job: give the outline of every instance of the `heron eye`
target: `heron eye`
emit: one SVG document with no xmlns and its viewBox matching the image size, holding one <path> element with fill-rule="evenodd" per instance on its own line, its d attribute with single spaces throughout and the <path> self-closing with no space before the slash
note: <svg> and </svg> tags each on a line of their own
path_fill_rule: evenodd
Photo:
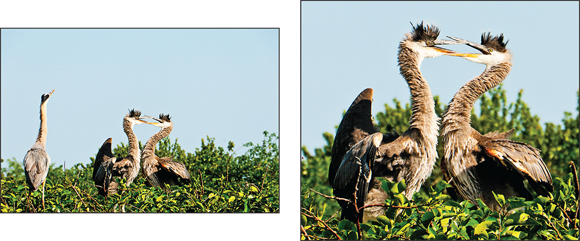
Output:
<svg viewBox="0 0 580 241">
<path fill-rule="evenodd" d="M 494 51 L 492 48 L 488 48 L 488 52 L 490 52 L 490 53 Z"/>
</svg>

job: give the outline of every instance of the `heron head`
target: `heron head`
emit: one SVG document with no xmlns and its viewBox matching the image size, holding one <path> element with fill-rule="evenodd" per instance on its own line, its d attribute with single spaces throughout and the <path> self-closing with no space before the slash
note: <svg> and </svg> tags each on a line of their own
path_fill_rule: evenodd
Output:
<svg viewBox="0 0 580 241">
<path fill-rule="evenodd" d="M 131 109 L 124 119 L 130 122 L 132 126 L 135 125 L 146 123 L 148 122 L 141 120 L 142 119 L 147 119 L 141 116 L 141 111 L 133 109 Z"/>
<path fill-rule="evenodd" d="M 421 57 L 428 58 L 438 57 L 442 55 L 451 55 L 458 54 L 457 52 L 437 46 L 438 45 L 443 45 L 460 44 L 459 42 L 452 40 L 443 40 L 437 39 L 440 33 L 439 28 L 433 25 L 424 25 L 422 21 L 421 23 L 415 26 L 411 23 L 413 29 L 411 33 L 407 34 L 408 46 L 416 52 L 418 52 Z"/>
<path fill-rule="evenodd" d="M 54 88 L 50 93 L 46 93 L 41 96 L 41 104 L 47 102 L 45 101 L 49 101 L 48 100 L 55 90 Z"/>
<path fill-rule="evenodd" d="M 452 54 L 452 56 L 462 57 L 470 61 L 483 64 L 490 66 L 500 63 L 510 61 L 511 56 L 506 48 L 506 46 L 509 40 L 504 41 L 504 36 L 501 34 L 492 37 L 490 32 L 486 33 L 483 33 L 481 37 L 481 44 L 455 37 L 447 36 L 461 44 L 465 44 L 480 51 L 480 53 L 460 53 Z"/>
</svg>

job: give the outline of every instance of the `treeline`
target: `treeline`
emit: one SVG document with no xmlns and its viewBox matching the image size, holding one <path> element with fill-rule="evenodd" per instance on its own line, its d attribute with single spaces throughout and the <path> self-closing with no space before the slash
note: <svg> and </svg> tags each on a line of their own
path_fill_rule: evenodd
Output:
<svg viewBox="0 0 580 241">
<path fill-rule="evenodd" d="M 563 125 L 547 123 L 542 127 L 539 117 L 532 114 L 529 108 L 522 99 L 523 90 L 519 92 L 515 103 L 507 103 L 505 92 L 500 86 L 485 93 L 481 98 L 479 114 L 471 113 L 472 127 L 483 134 L 493 131 L 506 132 L 514 127 L 515 131 L 511 139 L 529 144 L 541 150 L 541 155 L 553 176 L 555 189 L 552 196 L 527 202 L 517 198 L 504 199 L 500 197 L 502 203 L 509 203 L 511 208 L 522 207 L 509 215 L 501 215 L 486 208 L 481 209 L 466 201 L 451 199 L 445 189 L 450 186 L 444 181 L 438 160 L 433 172 L 412 200 L 403 200 L 395 198 L 388 200 L 393 206 L 404 207 L 401 215 L 394 217 L 399 208 L 391 208 L 385 217 L 362 225 L 366 239 L 477 239 L 481 238 L 498 239 L 563 239 L 578 238 L 578 202 L 577 183 L 571 163 L 577 164 L 579 159 L 579 128 L 578 113 L 574 116 L 568 112 L 564 112 Z M 328 168 L 330 164 L 332 146 L 334 139 L 333 134 L 327 132 L 322 134 L 327 143 L 324 147 L 315 149 L 313 154 L 303 145 L 302 150 L 304 160 L 301 163 L 301 239 L 359 239 L 361 234 L 356 229 L 354 224 L 346 220 L 339 221 L 339 204 L 331 198 L 332 190 L 328 182 Z M 394 98 L 394 107 L 385 103 L 385 110 L 375 116 L 376 128 L 383 132 L 394 132 L 403 133 L 407 128 L 412 111 L 409 104 L 402 107 L 400 102 Z M 383 185 L 391 198 L 398 195 L 399 190 L 391 187 L 405 184 L 395 184 L 384 181 Z M 446 107 L 439 101 L 439 97 L 435 96 L 435 111 L 441 117 Z M 437 145 L 438 157 L 443 157 L 443 145 Z"/>
<path fill-rule="evenodd" d="M 51 164 L 47 178 L 45 196 L 45 210 L 42 207 L 40 191 L 36 191 L 27 199 L 28 191 L 21 163 L 14 158 L 10 160 L 2 160 L 1 185 L 2 193 L 0 203 L 2 212 L 175 212 L 279 212 L 279 158 L 278 137 L 265 131 L 262 144 L 247 143 L 242 146 L 249 148 L 242 156 L 235 153 L 233 141 L 229 143 L 227 149 L 215 145 L 213 138 L 202 139 L 201 147 L 196 149 L 193 153 L 187 152 L 181 148 L 176 139 L 173 144 L 169 138 L 162 139 L 156 148 L 156 155 L 161 157 L 173 156 L 173 160 L 184 163 L 192 177 L 191 183 L 184 186 L 172 186 L 168 191 L 146 186 L 141 173 L 129 187 L 125 187 L 124 180 L 120 180 L 119 192 L 106 198 L 99 195 L 92 179 L 94 157 L 90 157 L 91 163 L 87 165 L 80 163 L 71 167 L 57 166 Z M 125 156 L 128 152 L 128 146 L 122 143 L 112 150 L 116 156 Z M 144 148 L 140 142 L 140 149 Z"/>
</svg>

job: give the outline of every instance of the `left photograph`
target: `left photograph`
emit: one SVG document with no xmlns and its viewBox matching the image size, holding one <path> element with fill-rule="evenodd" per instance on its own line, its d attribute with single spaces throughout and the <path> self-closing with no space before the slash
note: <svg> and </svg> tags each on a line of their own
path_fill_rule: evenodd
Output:
<svg viewBox="0 0 580 241">
<path fill-rule="evenodd" d="M 159 212 L 220 213 L 280 213 L 279 141 L 279 28 L 257 28 L 253 29 L 1 29 L 1 123 L 0 202 L 1 212 L 108 213 L 155 213 Z"/>
</svg>

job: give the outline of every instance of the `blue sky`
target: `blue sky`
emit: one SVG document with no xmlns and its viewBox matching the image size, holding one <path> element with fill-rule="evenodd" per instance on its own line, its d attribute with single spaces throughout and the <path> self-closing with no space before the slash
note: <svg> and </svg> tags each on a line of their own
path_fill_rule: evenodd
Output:
<svg viewBox="0 0 580 241">
<path fill-rule="evenodd" d="M 2 29 L 1 75 L 2 159 L 15 157 L 20 162 L 29 148 L 33 145 L 39 129 L 39 107 L 41 94 L 55 90 L 48 103 L 48 135 L 46 147 L 53 163 L 59 166 L 66 162 L 67 167 L 80 162 L 87 164 L 107 138 L 112 137 L 114 145 L 127 142 L 127 137 L 123 131 L 122 122 L 129 109 L 135 108 L 148 115 L 157 116 L 161 113 L 169 113 L 174 123 L 174 129 L 169 137 L 174 141 L 176 137 L 182 148 L 191 153 L 200 147 L 202 138 L 214 137 L 217 145 L 227 147 L 228 141 L 233 141 L 238 154 L 243 154 L 248 149 L 241 145 L 248 142 L 261 143 L 264 131 L 278 134 L 278 29 Z M 133 128 L 139 140 L 144 144 L 159 128 L 149 125 L 138 125 Z"/>
<path fill-rule="evenodd" d="M 523 101 L 527 103 L 533 115 L 538 115 L 542 123 L 549 122 L 560 124 L 565 111 L 576 114 L 578 85 L 579 33 L 578 2 L 302 2 L 302 81 L 301 92 L 302 130 L 301 143 L 311 151 L 327 144 L 321 135 L 325 132 L 336 133 L 335 127 L 341 122 L 342 114 L 362 90 L 369 87 L 374 89 L 373 115 L 384 110 L 384 104 L 392 105 L 395 97 L 404 104 L 409 102 L 410 91 L 397 66 L 397 53 L 399 41 L 412 29 L 410 22 L 415 24 L 424 21 L 438 26 L 441 30 L 440 38 L 454 36 L 478 42 L 482 33 L 489 31 L 494 35 L 502 33 L 510 40 L 507 46 L 513 53 L 513 65 L 511 73 L 503 83 L 509 103 L 516 100 L 518 92 L 523 89 Z M 434 95 L 439 95 L 442 103 L 447 104 L 464 83 L 483 72 L 485 66 L 454 57 L 445 56 L 432 59 L 426 59 L 420 68 Z M 475 52 L 469 46 L 444 46 L 460 52 Z"/>
</svg>

